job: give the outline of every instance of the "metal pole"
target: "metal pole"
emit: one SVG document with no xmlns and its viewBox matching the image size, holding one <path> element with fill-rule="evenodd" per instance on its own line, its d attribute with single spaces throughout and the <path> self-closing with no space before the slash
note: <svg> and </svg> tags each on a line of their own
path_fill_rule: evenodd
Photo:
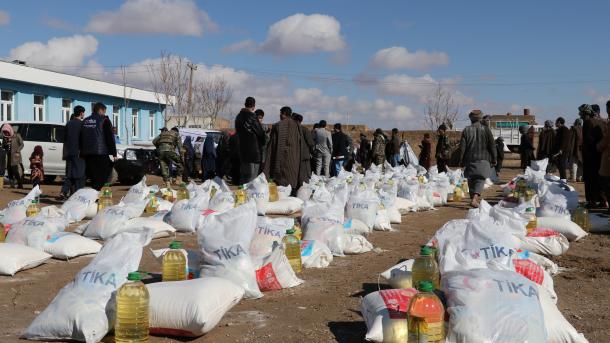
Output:
<svg viewBox="0 0 610 343">
<path fill-rule="evenodd" d="M 188 91 L 187 108 L 189 117 L 186 119 L 192 118 L 192 106 L 191 108 L 192 100 L 192 88 L 193 76 L 194 70 L 197 70 L 197 66 L 190 62 L 188 62 L 186 67 L 190 68 L 190 73 Z M 185 120 L 185 124 L 186 126 L 186 122 Z"/>
</svg>

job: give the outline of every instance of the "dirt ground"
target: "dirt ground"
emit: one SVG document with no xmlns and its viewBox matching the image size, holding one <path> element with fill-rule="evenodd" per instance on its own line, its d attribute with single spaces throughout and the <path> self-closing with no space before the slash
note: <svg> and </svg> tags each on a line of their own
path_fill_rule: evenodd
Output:
<svg viewBox="0 0 610 343">
<path fill-rule="evenodd" d="M 215 329 L 205 336 L 191 340 L 178 340 L 162 337 L 151 337 L 151 342 L 191 341 L 196 342 L 330 342 L 363 342 L 366 329 L 359 311 L 362 296 L 386 286 L 378 283 L 378 274 L 403 259 L 414 257 L 419 249 L 442 224 L 451 219 L 464 217 L 467 207 L 454 205 L 429 212 L 411 213 L 403 217 L 403 225 L 394 225 L 396 232 L 374 232 L 368 239 L 382 251 L 334 259 L 333 263 L 327 269 L 307 269 L 299 276 L 306 282 L 299 287 L 268 293 L 260 300 L 243 300 L 226 315 Z M 610 342 L 610 239 L 610 235 L 591 235 L 572 245 L 566 255 L 552 259 L 566 270 L 554 278 L 555 288 L 559 298 L 558 306 L 565 317 L 592 342 Z M 77 272 L 91 261 L 92 257 L 81 257 L 68 262 L 53 260 L 37 268 L 21 272 L 12 277 L 0 277 L 0 342 L 14 342 L 39 312 L 45 308 L 61 288 L 72 279 Z M 161 267 L 146 248 L 139 269 L 159 273 Z M 0 192 L 0 209 L 10 200 L 21 197 L 28 191 L 5 189 Z M 59 191 L 59 185 L 43 186 L 45 194 L 41 200 L 47 204 L 58 204 L 53 200 Z M 191 248 L 196 248 L 196 236 L 179 234 L 178 238 Z M 167 246 L 171 238 L 154 240 L 149 247 L 155 249 Z M 119 199 L 129 187 L 114 186 L 115 200 Z M 491 201 L 498 195 L 498 187 L 492 187 L 486 196 Z M 515 175 L 517 170 L 507 170 L 502 176 L 505 180 Z M 576 184 L 577 189 L 582 190 L 582 184 Z"/>
</svg>

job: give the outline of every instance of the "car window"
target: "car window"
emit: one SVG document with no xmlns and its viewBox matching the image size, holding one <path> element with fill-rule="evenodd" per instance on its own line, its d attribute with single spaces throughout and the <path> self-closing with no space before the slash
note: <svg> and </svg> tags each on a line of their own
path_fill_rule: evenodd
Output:
<svg viewBox="0 0 610 343">
<path fill-rule="evenodd" d="M 52 137 L 52 141 L 58 143 L 63 143 L 64 141 L 65 128 L 64 126 L 56 125 L 58 126 L 54 126 L 53 131 Z"/>
<path fill-rule="evenodd" d="M 213 139 L 216 144 L 218 144 L 220 141 L 221 137 L 221 133 L 215 132 L 209 132 L 206 134 L 212 136 Z"/>
<path fill-rule="evenodd" d="M 53 130 L 51 125 L 29 124 L 26 137 L 24 138 L 26 141 L 45 142 L 52 142 L 52 136 Z"/>
</svg>

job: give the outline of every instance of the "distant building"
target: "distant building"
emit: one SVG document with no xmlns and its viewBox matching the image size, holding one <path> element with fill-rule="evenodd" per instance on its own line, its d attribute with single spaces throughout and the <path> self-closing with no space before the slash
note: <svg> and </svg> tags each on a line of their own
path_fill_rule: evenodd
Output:
<svg viewBox="0 0 610 343">
<path fill-rule="evenodd" d="M 158 102 L 154 92 L 120 85 L 52 71 L 31 67 L 20 61 L 8 62 L 0 60 L 0 122 L 21 121 L 35 121 L 53 123 L 66 123 L 75 106 L 80 105 L 86 109 L 86 115 L 90 114 L 94 103 L 101 102 L 107 106 L 107 114 L 116 128 L 119 136 L 124 144 L 128 141 L 124 135 L 130 134 L 129 141 L 149 141 L 157 135 L 159 129 L 163 124 L 163 112 L 166 104 Z M 127 106 L 125 106 L 124 93 L 127 99 Z"/>
<path fill-rule="evenodd" d="M 521 126 L 528 125 L 537 125 L 535 118 L 535 116 L 530 114 L 530 110 L 525 107 L 523 115 L 516 115 L 509 113 L 502 115 L 491 115 L 490 122 L 490 128 L 495 129 L 517 128 Z"/>
</svg>

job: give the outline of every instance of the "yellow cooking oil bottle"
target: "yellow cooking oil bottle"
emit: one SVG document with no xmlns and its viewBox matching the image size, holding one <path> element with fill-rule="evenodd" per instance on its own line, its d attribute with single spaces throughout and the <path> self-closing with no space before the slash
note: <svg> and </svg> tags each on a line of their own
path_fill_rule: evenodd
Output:
<svg viewBox="0 0 610 343">
<path fill-rule="evenodd" d="M 454 202 L 461 202 L 464 196 L 464 192 L 462 188 L 460 186 L 456 186 L 454 189 L 453 194 L 453 198 Z"/>
<path fill-rule="evenodd" d="M 295 235 L 295 229 L 293 228 L 287 230 L 285 235 L 282 240 L 284 244 L 285 252 L 287 258 L 294 272 L 297 273 L 301 272 L 302 268 L 301 249 L 300 242 Z"/>
<path fill-rule="evenodd" d="M 246 201 L 247 196 L 246 191 L 246 187 L 245 185 L 241 185 L 235 192 L 235 207 L 236 207 L 245 203 Z"/>
<path fill-rule="evenodd" d="M 177 192 L 176 199 L 177 201 L 184 200 L 189 200 L 189 193 L 187 187 L 185 182 L 181 183 Z"/>
<path fill-rule="evenodd" d="M 440 277 L 439 268 L 437 263 L 434 257 L 434 248 L 427 246 L 422 246 L 419 256 L 415 260 L 412 267 L 412 284 L 416 286 L 422 281 L 430 281 L 436 289 L 440 288 Z"/>
<path fill-rule="evenodd" d="M 37 216 L 40 212 L 40 209 L 38 204 L 38 200 L 32 200 L 30 204 L 28 206 L 26 210 L 26 217 L 33 217 Z"/>
<path fill-rule="evenodd" d="M 141 281 L 140 272 L 130 272 L 127 277 L 128 281 L 117 291 L 116 304 L 117 309 L 115 327 L 115 342 L 120 343 L 141 343 L 148 342 L 149 328 L 149 294 L 147 288 Z"/>
<path fill-rule="evenodd" d="M 181 249 L 182 247 L 181 242 L 177 241 L 172 241 L 169 246 L 169 250 L 165 252 L 163 256 L 162 265 L 162 281 L 182 281 L 187 279 L 187 263 L 185 255 Z"/>
<path fill-rule="evenodd" d="M 275 202 L 279 200 L 278 188 L 276 183 L 271 179 L 270 179 L 268 183 L 269 195 L 269 202 Z"/>
<path fill-rule="evenodd" d="M 5 232 L 5 228 L 3 224 L 1 222 L 0 224 L 0 243 L 4 242 L 6 237 Z"/>
<path fill-rule="evenodd" d="M 435 288 L 432 282 L 428 281 L 421 281 L 417 287 L 418 292 L 413 298 L 410 303 L 408 316 L 409 328 L 409 342 L 418 342 L 441 343 L 445 342 L 444 315 L 445 310 L 441 301 L 433 292 Z"/>
<path fill-rule="evenodd" d="M 585 231 L 589 232 L 589 214 L 585 204 L 581 202 L 575 210 L 573 214 L 572 215 L 572 221 L 578 225 Z"/>
<path fill-rule="evenodd" d="M 525 216 L 528 220 L 528 222 L 526 226 L 526 230 L 528 234 L 534 231 L 537 227 L 538 226 L 537 221 L 536 211 L 534 207 L 528 207 L 525 212 Z"/>
<path fill-rule="evenodd" d="M 149 214 L 153 214 L 157 212 L 158 205 L 158 201 L 155 195 L 155 191 L 152 191 L 152 189 L 149 193 L 149 200 L 146 206 L 145 211 L 145 212 Z"/>
</svg>

